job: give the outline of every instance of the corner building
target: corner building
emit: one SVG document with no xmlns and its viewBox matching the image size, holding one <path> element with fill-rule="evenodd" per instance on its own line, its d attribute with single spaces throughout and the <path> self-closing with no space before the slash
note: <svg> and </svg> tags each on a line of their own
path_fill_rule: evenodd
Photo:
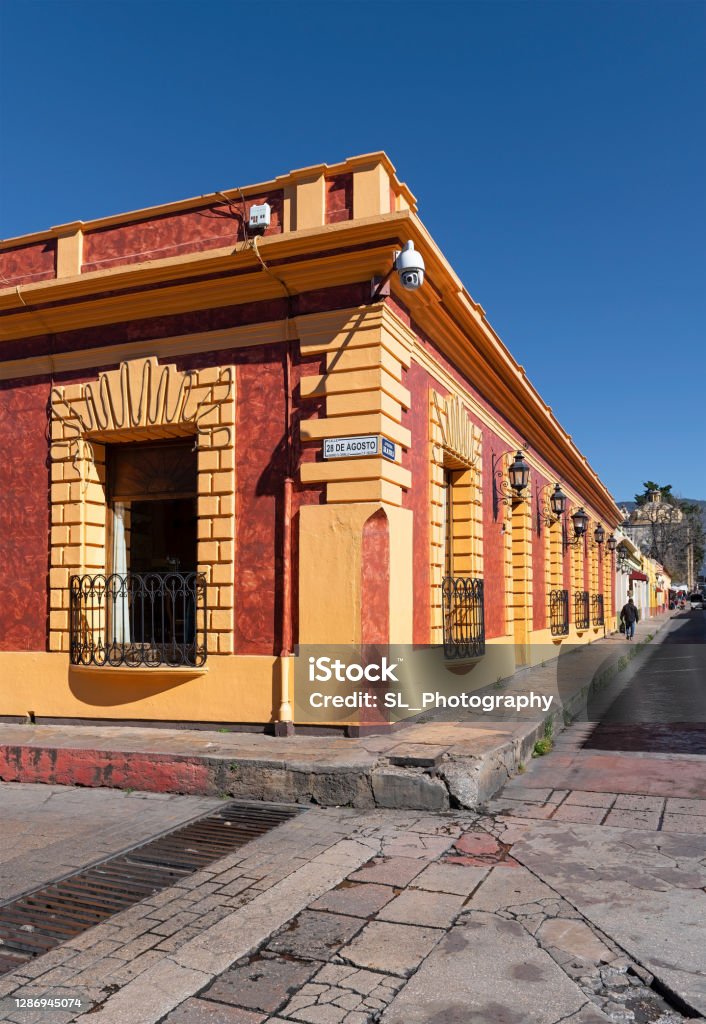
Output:
<svg viewBox="0 0 706 1024">
<path fill-rule="evenodd" d="M 89 222 L 77 222 L 1 243 L 0 288 L 0 541 L 5 587 L 0 614 L 0 714 L 6 717 L 273 725 L 293 720 L 292 652 L 298 644 L 443 644 L 448 659 L 474 662 L 474 687 L 556 654 L 563 644 L 595 640 L 615 618 L 615 558 L 595 536 L 608 535 L 622 518 L 611 496 L 493 330 L 421 223 L 413 196 L 382 152 L 289 173 L 270 182 Z M 427 277 L 419 290 L 405 292 L 392 268 L 394 252 L 410 240 L 424 257 Z M 373 438 L 370 455 L 324 459 L 325 439 Z M 265 203 L 271 207 L 270 224 L 257 238 L 248 229 L 251 205 Z M 530 473 L 525 488 L 513 491 L 508 473 L 519 449 Z M 552 515 L 550 499 L 558 483 L 567 499 L 564 517 Z M 587 526 L 578 537 L 570 516 L 582 508 Z"/>
</svg>

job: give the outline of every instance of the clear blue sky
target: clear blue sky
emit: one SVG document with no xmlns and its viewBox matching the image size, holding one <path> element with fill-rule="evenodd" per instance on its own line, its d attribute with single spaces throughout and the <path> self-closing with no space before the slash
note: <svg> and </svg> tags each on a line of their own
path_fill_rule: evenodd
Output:
<svg viewBox="0 0 706 1024">
<path fill-rule="evenodd" d="M 418 199 L 420 215 L 495 328 L 617 498 L 630 498 L 647 478 L 673 484 L 675 492 L 705 499 L 706 397 L 704 231 L 706 224 L 706 3 L 687 0 L 660 2 L 409 2 L 247 3 L 4 0 L 0 5 L 1 123 L 0 236 L 6 237 L 271 178 L 294 168 L 384 148 Z M 668 409 L 682 409 L 683 429 L 672 426 Z"/>
</svg>

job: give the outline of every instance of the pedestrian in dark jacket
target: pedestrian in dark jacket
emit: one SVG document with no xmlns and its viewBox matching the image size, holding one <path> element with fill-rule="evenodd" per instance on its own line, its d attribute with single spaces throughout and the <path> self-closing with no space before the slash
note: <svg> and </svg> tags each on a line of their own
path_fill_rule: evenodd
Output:
<svg viewBox="0 0 706 1024">
<path fill-rule="evenodd" d="M 620 620 L 624 623 L 626 639 L 632 640 L 635 630 L 635 626 L 639 618 L 639 611 L 634 603 L 631 596 L 623 607 L 620 614 Z"/>
</svg>

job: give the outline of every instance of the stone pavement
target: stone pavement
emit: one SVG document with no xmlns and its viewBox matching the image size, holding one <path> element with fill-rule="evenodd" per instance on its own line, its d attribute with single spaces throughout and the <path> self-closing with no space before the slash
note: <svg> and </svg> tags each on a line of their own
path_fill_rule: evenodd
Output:
<svg viewBox="0 0 706 1024">
<path fill-rule="evenodd" d="M 221 805 L 222 801 L 216 798 L 192 797 L 114 790 L 88 790 L 71 787 L 9 783 L 0 783 L 0 902 L 16 897 L 48 880 L 57 878 L 151 838 L 161 831 L 170 830 Z"/>
<path fill-rule="evenodd" d="M 527 774 L 516 777 L 487 806 L 488 816 L 480 821 L 502 842 L 512 843 L 513 855 L 545 883 L 556 889 L 593 926 L 607 931 L 619 946 L 694 1011 L 706 1012 L 706 756 L 582 749 L 594 728 L 592 724 L 574 725 L 559 737 L 550 756 L 533 761 Z"/>
<path fill-rule="evenodd" d="M 532 840 L 547 844 L 544 830 L 563 827 L 556 823 L 459 811 L 440 814 L 314 808 L 181 882 L 84 933 L 0 980 L 1 1020 L 9 1024 L 158 1024 L 482 1024 L 597 1024 L 608 1021 L 678 1024 L 687 1018 L 650 987 L 659 964 L 645 965 L 618 941 L 609 915 L 597 923 L 590 900 L 584 912 L 565 891 L 573 873 L 547 880 L 553 859 Z M 81 1012 L 17 1010 L 14 998 L 81 997 Z M 677 931 L 689 908 L 681 904 L 670 909 L 669 929 Z M 672 834 L 668 839 L 689 857 L 694 836 Z M 599 834 L 615 833 L 633 843 L 634 831 L 605 828 Z M 690 868 L 682 870 L 682 883 L 691 886 Z M 606 878 L 599 876 L 596 891 L 604 892 Z M 652 862 L 647 858 L 643 877 L 649 877 Z M 696 954 L 684 966 L 691 973 Z M 670 887 L 678 884 L 674 865 Z"/>
<path fill-rule="evenodd" d="M 397 808 L 443 811 L 454 805 L 474 809 L 494 794 L 528 759 L 549 718 L 556 733 L 563 728 L 564 720 L 582 714 L 590 697 L 612 671 L 617 670 L 638 647 L 612 636 L 520 673 L 491 691 L 517 690 L 555 697 L 550 714 L 528 711 L 508 722 L 479 721 L 466 712 L 425 713 L 423 719 L 385 734 L 350 738 L 304 734 L 277 738 L 260 734 L 160 728 L 0 724 L 0 780 L 133 788 L 141 790 L 339 806 Z M 646 640 L 671 621 L 664 616 L 639 624 L 637 640 Z"/>
</svg>

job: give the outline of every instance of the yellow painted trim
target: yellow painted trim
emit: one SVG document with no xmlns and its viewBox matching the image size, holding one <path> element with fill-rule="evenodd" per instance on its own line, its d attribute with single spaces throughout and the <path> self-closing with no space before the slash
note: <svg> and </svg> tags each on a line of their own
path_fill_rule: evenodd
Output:
<svg viewBox="0 0 706 1024">
<path fill-rule="evenodd" d="M 383 368 L 377 369 L 359 370 L 310 376 L 302 378 L 300 386 L 301 398 L 315 398 L 337 394 L 379 389 L 383 391 L 407 409 L 411 404 L 411 396 L 409 390 L 405 388 Z"/>
<path fill-rule="evenodd" d="M 387 170 L 379 160 L 374 159 L 368 166 L 362 165 L 353 172 L 353 218 L 356 219 L 383 214 L 390 212 L 390 180 Z"/>
<path fill-rule="evenodd" d="M 364 457 L 352 459 L 344 459 L 328 462 L 304 463 L 301 467 L 301 483 L 326 483 L 331 481 L 368 480 L 382 479 L 405 488 L 411 487 L 411 474 L 409 470 L 384 458 L 372 457 Z"/>
<path fill-rule="evenodd" d="M 364 502 L 368 503 L 373 502 L 383 503 L 387 505 L 401 506 L 403 502 L 403 488 L 399 485 L 382 479 L 378 480 L 357 480 L 338 482 L 327 482 L 327 501 L 332 504 L 342 504 Z"/>
<path fill-rule="evenodd" d="M 218 330 L 159 338 L 56 354 L 51 356 L 11 360 L 0 363 L 0 380 L 48 374 L 63 374 L 71 371 L 118 364 L 126 360 L 151 357 L 156 354 L 162 359 L 207 352 L 274 344 L 287 340 L 287 328 L 284 321 L 280 320 Z"/>
<path fill-rule="evenodd" d="M 293 223 L 295 229 L 320 227 L 324 225 L 326 217 L 326 181 L 324 175 L 324 169 L 314 168 L 310 175 L 297 177 L 294 188 Z"/>
<path fill-rule="evenodd" d="M 82 262 L 83 244 L 83 234 L 79 225 L 67 226 L 66 233 L 57 235 L 56 262 L 56 278 L 69 277 L 80 274 Z"/>
<path fill-rule="evenodd" d="M 354 436 L 360 434 L 381 434 L 402 447 L 409 448 L 411 444 L 411 432 L 387 416 L 380 414 L 362 414 L 342 417 L 329 417 L 312 420 L 304 420 L 301 424 L 301 437 L 303 441 L 319 441 L 325 438 L 335 436 Z"/>
<path fill-rule="evenodd" d="M 2 652 L 0 656 L 0 715 L 25 716 L 31 711 L 38 717 L 99 718 L 169 721 L 198 721 L 267 723 L 274 720 L 277 709 L 279 684 L 278 658 L 271 656 L 208 656 L 207 671 L 171 669 L 163 672 L 155 670 L 88 669 L 70 666 L 66 653 L 22 652 Z"/>
</svg>

